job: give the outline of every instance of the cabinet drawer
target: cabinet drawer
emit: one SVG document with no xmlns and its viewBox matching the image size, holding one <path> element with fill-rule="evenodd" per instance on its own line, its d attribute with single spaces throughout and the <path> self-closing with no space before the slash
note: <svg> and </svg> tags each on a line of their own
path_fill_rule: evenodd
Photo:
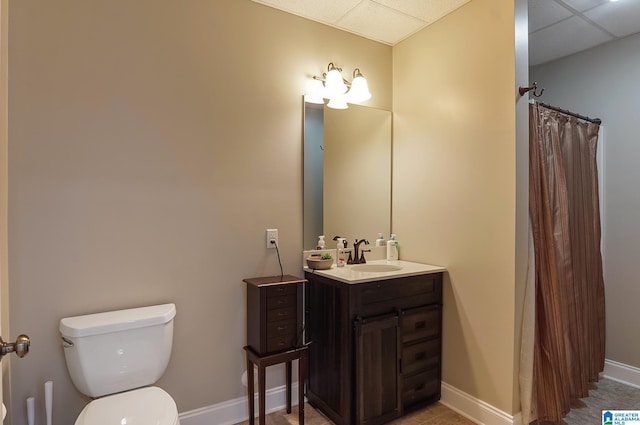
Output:
<svg viewBox="0 0 640 425">
<path fill-rule="evenodd" d="M 402 334 L 402 339 L 404 343 L 415 341 L 421 339 L 437 337 L 440 333 L 440 305 L 434 305 L 426 307 L 403 311 L 401 320 Z"/>
<path fill-rule="evenodd" d="M 271 309 L 266 312 L 267 322 L 280 321 L 291 319 L 296 317 L 296 305 L 286 308 Z"/>
<path fill-rule="evenodd" d="M 296 333 L 297 324 L 297 320 L 285 320 L 283 321 L 275 321 L 267 323 L 267 339 L 271 338 L 284 335 Z"/>
<path fill-rule="evenodd" d="M 425 275 L 412 276 L 384 281 L 367 283 L 363 284 L 358 288 L 359 296 L 359 303 L 361 307 L 363 315 L 372 315 L 385 313 L 389 306 L 402 309 L 420 306 L 430 304 L 440 304 L 442 299 L 441 273 Z"/>
<path fill-rule="evenodd" d="M 290 334 L 288 335 L 283 335 L 272 338 L 267 338 L 267 352 L 272 353 L 289 349 L 295 348 L 296 344 L 296 334 Z"/>
<path fill-rule="evenodd" d="M 291 295 L 285 295 L 269 297 L 267 299 L 267 309 L 269 310 L 274 309 L 278 309 L 290 307 L 295 307 L 297 300 L 295 294 Z"/>
<path fill-rule="evenodd" d="M 284 295 L 295 294 L 297 290 L 297 284 L 289 284 L 287 285 L 275 285 L 267 288 L 266 293 L 267 297 L 276 297 Z"/>
<path fill-rule="evenodd" d="M 428 369 L 437 368 L 440 362 L 440 339 L 431 339 L 433 340 L 424 341 L 409 345 L 404 345 L 402 353 L 402 371 L 403 375 L 411 375 Z"/>
<path fill-rule="evenodd" d="M 439 372 L 437 368 L 431 370 L 404 378 L 403 392 L 402 394 L 403 406 L 406 407 L 411 405 L 428 399 L 439 394 L 440 390 Z"/>
</svg>

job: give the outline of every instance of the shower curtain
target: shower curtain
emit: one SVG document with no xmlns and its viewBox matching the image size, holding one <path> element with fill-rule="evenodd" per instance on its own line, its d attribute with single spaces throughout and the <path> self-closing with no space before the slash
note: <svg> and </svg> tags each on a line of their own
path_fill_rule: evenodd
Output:
<svg viewBox="0 0 640 425">
<path fill-rule="evenodd" d="M 604 287 L 600 246 L 601 235 L 596 158 L 599 125 L 579 120 L 534 103 L 530 105 L 529 190 L 529 207 L 534 249 L 535 319 L 533 366 L 533 403 L 539 420 L 558 422 L 569 412 L 571 401 L 588 395 L 588 384 L 597 380 L 604 366 L 605 342 Z"/>
</svg>

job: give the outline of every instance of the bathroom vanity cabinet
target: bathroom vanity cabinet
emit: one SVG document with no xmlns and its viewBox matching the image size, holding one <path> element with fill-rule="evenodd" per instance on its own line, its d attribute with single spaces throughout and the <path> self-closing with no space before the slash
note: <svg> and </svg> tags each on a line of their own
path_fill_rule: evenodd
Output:
<svg viewBox="0 0 640 425">
<path fill-rule="evenodd" d="M 305 272 L 308 282 L 305 293 L 306 342 L 310 344 L 307 395 L 310 404 L 321 411 L 337 424 L 384 424 L 410 411 L 440 399 L 441 360 L 442 272 L 357 283 L 347 283 L 311 272 Z"/>
</svg>

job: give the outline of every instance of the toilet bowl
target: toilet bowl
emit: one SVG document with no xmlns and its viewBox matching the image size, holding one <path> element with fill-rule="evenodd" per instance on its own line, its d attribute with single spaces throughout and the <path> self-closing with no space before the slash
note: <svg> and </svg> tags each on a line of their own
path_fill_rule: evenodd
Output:
<svg viewBox="0 0 640 425">
<path fill-rule="evenodd" d="M 147 387 L 97 399 L 89 403 L 82 411 L 76 420 L 75 425 L 118 425 L 122 424 L 131 425 L 179 425 L 177 407 L 171 396 L 159 387 Z"/>
<path fill-rule="evenodd" d="M 95 399 L 85 406 L 74 425 L 179 425 L 178 412 L 175 402 L 167 392 L 153 385 L 163 374 L 168 364 L 172 347 L 173 325 L 176 310 L 174 304 L 160 305 L 63 318 L 59 327 L 62 337 L 66 363 L 73 383 L 80 392 Z"/>
</svg>

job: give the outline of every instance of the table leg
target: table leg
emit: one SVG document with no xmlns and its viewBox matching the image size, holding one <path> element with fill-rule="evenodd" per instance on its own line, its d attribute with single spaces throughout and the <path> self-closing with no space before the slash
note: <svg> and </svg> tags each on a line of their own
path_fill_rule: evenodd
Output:
<svg viewBox="0 0 640 425">
<path fill-rule="evenodd" d="M 292 409 L 292 405 L 291 401 L 292 395 L 291 389 L 292 381 L 292 362 L 287 360 L 286 365 L 286 412 L 290 415 Z"/>
<path fill-rule="evenodd" d="M 246 367 L 247 365 L 247 392 L 249 411 L 249 425 L 254 425 L 255 410 L 254 403 L 255 396 L 254 383 L 254 366 L 250 359 L 247 353 Z"/>
<path fill-rule="evenodd" d="M 265 367 L 259 364 L 258 371 L 258 375 L 259 397 L 259 425 L 265 425 L 266 419 L 266 386 Z"/>
<path fill-rule="evenodd" d="M 304 425 L 304 392 L 306 377 L 307 362 L 306 351 L 303 351 L 300 356 L 298 360 L 298 385 L 299 413 L 299 425 Z"/>
</svg>

